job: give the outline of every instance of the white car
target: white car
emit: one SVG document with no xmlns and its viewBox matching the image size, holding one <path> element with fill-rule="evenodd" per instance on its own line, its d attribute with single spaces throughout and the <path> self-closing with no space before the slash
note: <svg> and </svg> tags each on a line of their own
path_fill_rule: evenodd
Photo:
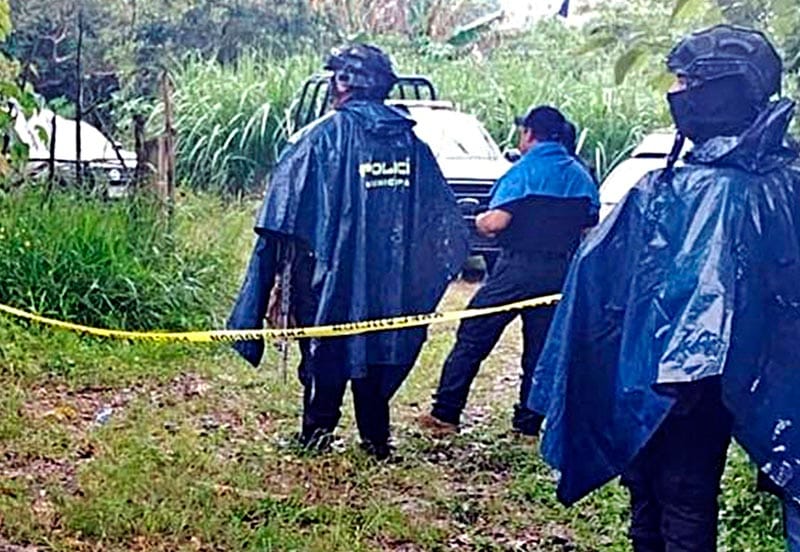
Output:
<svg viewBox="0 0 800 552">
<path fill-rule="evenodd" d="M 615 167 L 602 183 L 599 189 L 599 193 L 601 205 L 599 219 L 602 221 L 636 184 L 641 179 L 649 172 L 665 168 L 668 156 L 673 146 L 675 139 L 675 133 L 667 131 L 657 131 L 647 135 L 633 151 L 631 156 Z M 684 155 L 692 146 L 691 142 L 687 139 L 676 166 L 680 166 Z"/>
<path fill-rule="evenodd" d="M 28 118 L 14 105 L 13 112 L 15 131 L 21 140 L 29 147 L 28 160 L 28 173 L 34 176 L 47 174 L 51 158 L 59 177 L 69 181 L 74 176 L 77 159 L 77 121 L 60 116 L 48 109 L 41 109 Z M 105 187 L 104 193 L 109 197 L 121 197 L 127 195 L 137 166 L 136 154 L 122 148 L 110 140 L 96 127 L 82 121 L 80 125 L 81 149 L 81 162 L 84 167 L 87 179 Z"/>
</svg>

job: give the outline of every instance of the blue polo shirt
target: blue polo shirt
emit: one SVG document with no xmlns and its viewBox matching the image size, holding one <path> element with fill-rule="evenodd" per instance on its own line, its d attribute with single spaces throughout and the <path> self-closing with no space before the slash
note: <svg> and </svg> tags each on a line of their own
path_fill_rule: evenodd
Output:
<svg viewBox="0 0 800 552">
<path fill-rule="evenodd" d="M 538 143 L 497 182 L 491 191 L 490 208 L 504 210 L 512 215 L 511 223 L 498 237 L 501 246 L 507 249 L 526 252 L 538 252 L 558 255 L 571 253 L 578 244 L 583 229 L 596 224 L 599 208 L 599 195 L 594 181 L 582 164 L 559 143 L 548 141 Z"/>
<path fill-rule="evenodd" d="M 596 184 L 584 166 L 558 142 L 546 141 L 537 143 L 513 166 L 497 181 L 491 191 L 490 209 L 501 208 L 506 204 L 532 196 L 542 196 L 556 198 L 586 198 L 598 211 L 600 205 L 599 196 Z"/>
</svg>

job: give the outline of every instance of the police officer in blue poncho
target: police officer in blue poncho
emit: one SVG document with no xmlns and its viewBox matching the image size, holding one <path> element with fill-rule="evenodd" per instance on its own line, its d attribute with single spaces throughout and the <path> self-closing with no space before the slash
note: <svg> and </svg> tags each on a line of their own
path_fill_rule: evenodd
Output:
<svg viewBox="0 0 800 552">
<path fill-rule="evenodd" d="M 228 328 L 262 328 L 269 304 L 270 292 L 279 272 L 284 303 L 288 290 L 293 317 L 300 326 L 326 325 L 429 312 L 435 308 L 449 281 L 456 275 L 468 253 L 468 234 L 453 194 L 442 175 L 430 149 L 413 134 L 413 120 L 383 102 L 397 80 L 388 57 L 377 47 L 356 43 L 334 51 L 325 67 L 332 72 L 331 87 L 335 108 L 284 153 L 273 172 L 256 224 L 257 241 L 240 294 L 228 322 Z M 423 327 L 355 336 L 302 340 L 300 376 L 304 391 L 301 444 L 308 447 L 326 447 L 338 422 L 346 385 L 351 382 L 357 424 L 365 451 L 383 459 L 389 455 L 389 402 L 409 372 L 427 335 Z M 253 365 L 260 363 L 264 346 L 262 340 L 237 344 L 237 350 Z"/>
<path fill-rule="evenodd" d="M 571 256 L 580 240 L 582 230 L 596 223 L 599 203 L 597 189 L 592 178 L 574 155 L 575 130 L 557 109 L 541 105 L 516 121 L 520 128 L 520 151 L 525 155 L 493 187 L 488 211 L 476 217 L 477 230 L 487 236 L 496 236 L 502 248 L 498 261 L 484 284 L 470 302 L 469 308 L 487 307 L 559 292 Z M 458 330 L 456 344 L 445 362 L 431 413 L 420 418 L 420 424 L 436 435 L 457 431 L 470 388 L 482 362 L 492 350 L 507 325 L 518 315 L 522 316 L 524 337 L 520 402 L 515 406 L 512 424 L 514 431 L 531 436 L 537 434 L 543 416 L 525 406 L 533 373 L 553 312 L 551 306 L 464 320 Z"/>
<path fill-rule="evenodd" d="M 795 150 L 787 146 L 787 131 L 795 106 L 787 99 L 770 100 L 781 92 L 781 58 L 760 32 L 722 25 L 688 36 L 671 51 L 666 62 L 677 81 L 666 97 L 679 135 L 666 169 L 646 175 L 607 219 L 582 244 L 570 268 L 559 305 L 535 375 L 529 406 L 547 414 L 541 449 L 544 458 L 560 472 L 558 497 L 569 505 L 620 474 L 631 495 L 631 537 L 635 551 L 715 551 L 719 485 L 732 434 L 787 500 L 800 498 L 800 367 L 796 357 L 800 333 L 800 173 Z M 673 166 L 686 136 L 696 144 L 681 166 Z"/>
</svg>

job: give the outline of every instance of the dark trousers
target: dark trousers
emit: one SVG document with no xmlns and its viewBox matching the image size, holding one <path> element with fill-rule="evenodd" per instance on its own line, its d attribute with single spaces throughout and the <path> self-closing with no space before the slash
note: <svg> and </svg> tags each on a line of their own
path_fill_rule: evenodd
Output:
<svg viewBox="0 0 800 552">
<path fill-rule="evenodd" d="M 800 505 L 790 497 L 784 498 L 783 508 L 784 530 L 786 538 L 786 545 L 788 552 L 800 552 Z"/>
<path fill-rule="evenodd" d="M 786 540 L 786 550 L 789 552 L 800 552 L 800 504 L 781 488 L 770 480 L 768 476 L 759 470 L 757 480 L 757 490 L 768 492 L 779 498 L 782 502 L 784 536 Z"/>
<path fill-rule="evenodd" d="M 527 408 L 534 370 L 544 343 L 554 311 L 554 307 L 539 307 L 464 320 L 459 326 L 456 343 L 444 364 L 432 411 L 434 417 L 456 425 L 465 406 L 471 385 L 479 370 L 480 365 L 493 349 L 507 325 L 518 315 L 522 315 L 523 329 L 522 381 L 520 388 L 519 402 L 515 407 L 513 426 L 524 433 L 535 434 L 541 422 L 541 416 Z M 469 303 L 469 309 L 499 305 L 520 300 L 559 292 L 568 262 L 566 255 L 551 255 L 528 253 L 519 253 L 508 250 L 503 250 L 486 281 Z"/>
<path fill-rule="evenodd" d="M 671 387 L 678 389 L 692 387 L 688 396 L 682 397 L 623 476 L 622 483 L 629 488 L 631 503 L 631 520 L 630 535 L 635 552 L 712 552 L 716 550 L 718 506 L 718 495 L 731 433 L 731 416 L 722 403 L 718 377 L 696 383 L 678 384 Z"/>
<path fill-rule="evenodd" d="M 335 347 L 325 347 L 311 355 L 306 344 L 300 347 L 304 357 L 300 367 L 300 380 L 304 387 L 302 430 L 304 437 L 310 437 L 316 432 L 333 433 L 341 417 L 341 408 L 348 381 L 350 381 L 354 400 L 355 417 L 360 435 L 363 441 L 376 445 L 384 445 L 388 443 L 390 432 L 390 420 L 389 403 L 410 371 L 411 366 L 382 365 L 368 365 L 366 377 L 351 379 Z"/>
</svg>

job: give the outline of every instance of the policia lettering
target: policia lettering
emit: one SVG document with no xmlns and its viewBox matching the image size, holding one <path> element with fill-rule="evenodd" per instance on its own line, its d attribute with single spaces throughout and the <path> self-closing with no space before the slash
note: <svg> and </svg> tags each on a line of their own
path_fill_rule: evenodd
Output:
<svg viewBox="0 0 800 552">
<path fill-rule="evenodd" d="M 411 182 L 410 178 L 412 171 L 412 163 L 408 157 L 403 160 L 391 161 L 370 161 L 359 164 L 359 173 L 366 189 L 381 188 L 411 187 Z"/>
</svg>

